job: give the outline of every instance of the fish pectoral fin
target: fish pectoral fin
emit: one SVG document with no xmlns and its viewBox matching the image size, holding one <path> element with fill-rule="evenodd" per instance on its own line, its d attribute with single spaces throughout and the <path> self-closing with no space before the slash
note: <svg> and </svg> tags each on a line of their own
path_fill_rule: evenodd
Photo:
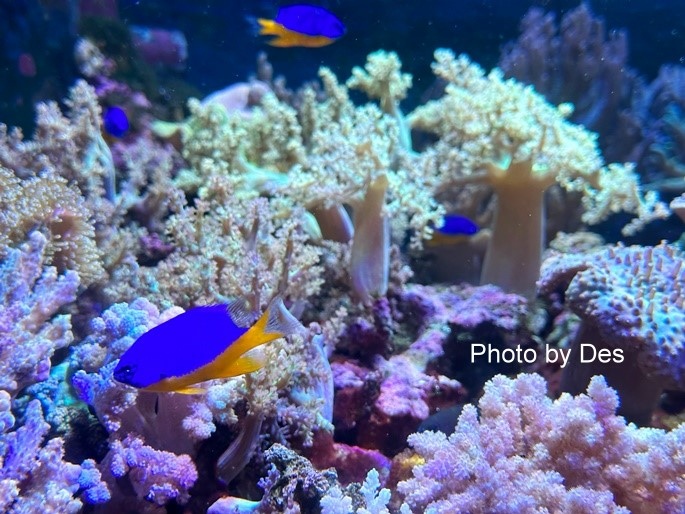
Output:
<svg viewBox="0 0 685 514">
<path fill-rule="evenodd" d="M 241 375 L 254 372 L 262 368 L 266 363 L 263 355 L 252 352 L 248 354 L 244 354 L 233 362 L 222 371 L 220 378 L 227 378 Z"/>
<path fill-rule="evenodd" d="M 197 387 L 186 387 L 186 388 L 174 390 L 173 392 L 183 394 L 191 395 L 206 394 L 207 390 L 203 388 Z"/>
<path fill-rule="evenodd" d="M 289 34 L 282 34 L 265 42 L 270 46 L 284 48 L 298 46 L 296 38 L 294 38 Z"/>
</svg>

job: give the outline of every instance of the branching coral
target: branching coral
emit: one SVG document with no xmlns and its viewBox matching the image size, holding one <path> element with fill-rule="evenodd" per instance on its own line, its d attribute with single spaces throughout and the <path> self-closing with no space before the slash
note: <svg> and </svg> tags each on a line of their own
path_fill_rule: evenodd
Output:
<svg viewBox="0 0 685 514">
<path fill-rule="evenodd" d="M 472 183 L 491 187 L 498 196 L 492 235 L 480 280 L 529 297 L 533 295 L 541 261 L 545 218 L 543 199 L 545 191 L 554 184 L 582 194 L 584 210 L 583 221 L 595 223 L 612 213 L 623 210 L 636 213 L 639 217 L 623 230 L 631 232 L 648 220 L 666 215 L 667 208 L 652 195 L 641 196 L 637 177 L 630 166 L 613 165 L 603 167 L 594 136 L 586 130 L 564 120 L 572 112 L 568 105 L 552 106 L 530 88 L 511 80 L 504 80 L 501 72 L 495 69 L 488 75 L 464 56 L 457 58 L 448 50 L 438 50 L 435 55 L 434 73 L 449 82 L 444 97 L 418 108 L 410 117 L 412 127 L 437 134 L 441 139 L 427 153 L 427 158 L 437 158 L 437 173 L 434 177 L 436 188 L 444 190 Z"/>
<path fill-rule="evenodd" d="M 92 332 L 74 352 L 72 366 L 82 369 L 74 373 L 73 384 L 79 398 L 93 407 L 99 419 L 110 434 L 111 445 L 119 444 L 130 433 L 136 434 L 139 440 L 134 446 L 144 445 L 146 454 L 153 452 L 171 452 L 169 459 L 178 459 L 180 454 L 196 457 L 196 442 L 209 438 L 218 424 L 233 426 L 241 422 L 241 434 L 217 464 L 219 476 L 229 481 L 248 463 L 261 434 L 283 426 L 282 443 L 288 438 L 309 445 L 315 430 L 330 429 L 330 404 L 332 400 L 331 373 L 327 360 L 321 358 L 319 343 L 315 342 L 316 332 L 311 331 L 302 336 L 292 336 L 289 345 L 271 344 L 262 349 L 267 365 L 261 370 L 252 374 L 209 383 L 206 396 L 167 394 L 153 395 L 113 382 L 112 369 L 117 359 L 142 333 L 181 311 L 176 307 L 160 313 L 148 300 L 139 299 L 129 305 L 117 303 L 92 322 Z M 112 485 L 117 502 L 130 501 L 125 490 Z M 236 408 L 240 401 L 249 409 L 246 415 Z M 107 473 L 108 480 L 118 472 L 108 464 Z M 123 450 L 118 446 L 111 446 L 115 455 Z M 161 475 L 153 480 L 164 482 L 165 478 Z M 189 341 L 188 344 L 202 344 L 202 341 Z"/>
<path fill-rule="evenodd" d="M 352 71 L 353 76 L 347 81 L 347 86 L 353 89 L 359 89 L 363 91 L 371 98 L 379 100 L 382 110 L 394 118 L 398 126 L 400 144 L 406 150 L 411 151 L 411 134 L 407 123 L 399 107 L 399 102 L 405 98 L 412 84 L 412 76 L 401 72 L 401 63 L 397 54 L 393 52 L 377 51 L 368 56 L 365 68 L 355 67 Z"/>
<path fill-rule="evenodd" d="M 235 112 L 229 113 L 224 106 L 215 102 L 201 103 L 192 99 L 189 104 L 191 118 L 182 126 L 183 142 L 183 156 L 192 168 L 180 176 L 177 183 L 186 190 L 195 190 L 199 188 L 204 180 L 211 176 L 220 175 L 229 176 L 239 194 L 251 196 L 262 191 L 268 191 L 287 180 L 285 172 L 294 165 L 301 164 L 304 159 L 304 150 L 302 145 L 301 130 L 292 107 L 280 102 L 270 93 L 262 97 L 261 108 L 253 110 L 249 118 Z"/>
<path fill-rule="evenodd" d="M 413 468 L 413 478 L 399 483 L 398 490 L 412 511 L 430 513 L 502 512 L 507 513 L 564 512 L 588 513 L 603 512 L 623 513 L 676 512 L 685 501 L 685 470 L 681 448 L 685 439 L 685 425 L 669 433 L 660 430 L 636 428 L 614 414 L 618 404 L 617 396 L 601 377 L 592 378 L 586 394 L 573 397 L 567 394 L 554 401 L 547 397 L 545 379 L 536 375 L 520 375 L 515 381 L 499 375 L 487 384 L 478 408 L 470 405 L 465 406 L 455 431 L 448 439 L 442 432 L 425 432 L 410 435 L 409 442 L 421 461 Z"/>
<path fill-rule="evenodd" d="M 201 401 L 190 396 L 160 395 L 139 392 L 135 389 L 114 382 L 112 375 L 114 365 L 123 352 L 143 333 L 170 318 L 181 313 L 182 309 L 175 307 L 161 312 L 147 300 L 139 299 L 129 304 L 115 304 L 91 322 L 91 332 L 80 345 L 74 348 L 70 364 L 75 370 L 72 382 L 78 397 L 93 408 L 100 421 L 110 435 L 110 439 L 123 439 L 128 433 L 133 432 L 144 438 L 145 442 L 156 449 L 181 453 L 193 451 L 194 442 L 210 437 L 215 427 L 209 412 L 203 412 Z"/>
<path fill-rule="evenodd" d="M 119 479 L 127 477 L 139 498 L 143 498 L 148 501 L 161 506 L 174 499 L 181 504 L 186 503 L 189 497 L 188 491 L 197 479 L 197 471 L 191 458 L 187 455 L 176 455 L 172 453 L 155 450 L 143 444 L 142 439 L 131 436 L 127 436 L 123 441 L 114 441 L 111 446 L 110 454 L 106 457 L 105 462 L 114 478 Z"/>
<path fill-rule="evenodd" d="M 313 88 L 305 90 L 302 104 L 297 111 L 269 94 L 265 95 L 260 106 L 254 108 L 249 119 L 229 114 L 219 105 L 191 103 L 193 115 L 186 124 L 183 153 L 192 168 L 177 178 L 176 183 L 190 191 L 199 190 L 202 197 L 211 178 L 220 177 L 230 183 L 234 196 L 253 197 L 258 194 L 276 196 L 285 209 L 304 208 L 314 215 L 319 225 L 306 232 L 343 242 L 352 238 L 351 223 L 345 205 L 351 208 L 353 215 L 372 184 L 384 174 L 389 182 L 387 198 L 384 203 L 384 214 L 392 223 L 395 236 L 400 241 L 410 229 L 412 245 L 419 246 L 430 224 L 437 224 L 443 212 L 433 199 L 420 171 L 409 156 L 403 154 L 397 122 L 373 105 L 355 106 L 349 98 L 347 88 L 341 85 L 330 70 L 322 67 L 320 74 L 326 96 L 325 101 L 319 101 Z M 357 84 L 372 93 L 389 88 L 394 101 L 400 99 L 409 85 L 407 77 L 399 73 L 399 59 L 370 59 L 369 76 L 358 76 Z M 312 226 L 310 217 L 305 227 Z"/>
<path fill-rule="evenodd" d="M 15 421 L 11 413 L 9 395 L 4 391 L 0 391 L 0 462 L 2 466 L 0 472 L 0 511 L 9 514 L 18 514 L 32 512 L 42 512 L 48 514 L 64 514 L 80 512 L 83 504 L 76 495 L 81 494 L 88 503 L 103 503 L 109 499 L 109 492 L 92 460 L 86 460 L 80 465 L 64 462 L 64 440 L 55 437 L 43 444 L 50 427 L 43 418 L 40 403 L 35 400 L 29 403 L 26 410 L 24 424 L 13 431 L 9 431 Z"/>
<path fill-rule="evenodd" d="M 40 232 L 33 232 L 19 249 L 6 249 L 4 260 L 0 261 L 0 388 L 14 394 L 23 388 L 48 377 L 51 364 L 50 360 L 56 350 L 67 346 L 73 341 L 70 315 L 56 315 L 60 308 L 74 301 L 79 284 L 78 276 L 73 270 L 59 276 L 56 269 L 45 265 L 47 240 Z"/>
<path fill-rule="evenodd" d="M 206 197 L 196 201 L 194 207 L 187 206 L 168 220 L 167 230 L 176 250 L 155 267 L 145 271 L 147 282 L 154 284 L 155 291 L 149 296 L 164 305 L 190 306 L 217 303 L 228 297 L 244 299 L 252 312 L 260 312 L 278 291 L 293 302 L 304 302 L 319 289 L 321 284 L 318 248 L 308 243 L 301 227 L 304 223 L 302 210 L 286 210 L 279 216 L 278 205 L 263 199 L 236 199 L 224 179 L 215 176 L 207 185 L 204 192 Z"/>
<path fill-rule="evenodd" d="M 66 115 L 61 112 L 56 102 L 38 104 L 35 135 L 32 140 L 25 140 L 20 130 L 16 128 L 8 132 L 7 127 L 0 124 L 0 165 L 12 169 L 22 178 L 27 178 L 38 174 L 46 170 L 51 170 L 66 179 L 73 185 L 77 185 L 85 196 L 104 196 L 104 182 L 114 172 L 111 160 L 111 153 L 102 139 L 100 128 L 100 111 L 95 91 L 83 81 L 78 81 L 70 91 L 70 97 L 65 101 L 69 109 Z"/>
</svg>

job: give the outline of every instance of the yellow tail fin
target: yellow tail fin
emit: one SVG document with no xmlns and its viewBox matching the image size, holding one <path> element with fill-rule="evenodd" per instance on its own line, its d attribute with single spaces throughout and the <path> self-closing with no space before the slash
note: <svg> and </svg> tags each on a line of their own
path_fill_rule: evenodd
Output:
<svg viewBox="0 0 685 514">
<path fill-rule="evenodd" d="M 280 297 L 276 297 L 269 305 L 266 310 L 254 324 L 236 341 L 231 344 L 213 363 L 208 366 L 209 374 L 214 378 L 235 376 L 260 369 L 265 363 L 258 353 L 246 354 L 258 346 L 305 329 L 300 322 L 288 311 Z M 234 316 L 239 309 L 232 308 L 231 311 Z"/>
<path fill-rule="evenodd" d="M 285 28 L 282 25 L 277 23 L 273 20 L 261 18 L 257 18 L 257 22 L 259 26 L 259 35 L 272 35 L 276 36 L 281 34 Z"/>
</svg>

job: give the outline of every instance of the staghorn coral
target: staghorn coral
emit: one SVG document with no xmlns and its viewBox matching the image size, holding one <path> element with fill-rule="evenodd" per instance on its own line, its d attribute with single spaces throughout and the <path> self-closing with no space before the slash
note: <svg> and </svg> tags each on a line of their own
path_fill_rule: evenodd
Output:
<svg viewBox="0 0 685 514">
<path fill-rule="evenodd" d="M 54 352 L 72 343 L 71 316 L 56 314 L 62 307 L 74 301 L 79 284 L 78 274 L 71 270 L 59 276 L 55 267 L 45 266 L 47 239 L 39 232 L 32 232 L 25 243 L 17 249 L 5 249 L 5 257 L 0 263 L 0 387 L 14 395 L 25 387 L 48 377 Z"/>
<path fill-rule="evenodd" d="M 437 166 L 432 178 L 436 189 L 443 191 L 473 184 L 490 187 L 498 197 L 492 233 L 481 277 L 481 283 L 491 283 L 529 297 L 533 296 L 541 262 L 545 217 L 543 200 L 545 191 L 558 182 L 565 190 L 582 193 L 583 222 L 596 223 L 612 213 L 624 210 L 639 216 L 623 229 L 625 233 L 632 233 L 646 221 L 667 215 L 667 208 L 652 194 L 642 195 L 632 166 L 614 164 L 604 166 L 596 144 L 596 137 L 583 128 L 565 121 L 571 111 L 568 105 L 552 106 L 530 88 L 512 80 L 504 80 L 501 71 L 495 69 L 488 75 L 465 56 L 455 57 L 449 50 L 437 50 L 435 56 L 434 73 L 449 82 L 444 97 L 416 109 L 409 117 L 413 128 L 436 134 L 441 139 L 423 156 Z"/>
<path fill-rule="evenodd" d="M 685 259 L 680 251 L 673 246 L 663 243 L 655 247 L 623 246 L 610 247 L 585 255 L 565 255 L 553 256 L 545 262 L 539 284 L 540 294 L 547 295 L 556 292 L 564 292 L 565 303 L 582 321 L 574 339 L 570 362 L 564 371 L 562 386 L 564 390 L 575 393 L 585 388 L 591 377 L 596 374 L 604 374 L 611 386 L 616 388 L 621 398 L 620 414 L 637 423 L 648 424 L 663 389 L 685 390 L 685 340 L 682 290 L 685 285 Z M 582 345 L 591 345 L 584 350 L 587 355 L 592 347 L 596 352 L 603 351 L 603 359 L 594 358 L 591 363 L 580 363 Z M 616 350 L 620 351 L 620 363 L 617 357 Z"/>
<path fill-rule="evenodd" d="M 0 511 L 9 514 L 17 514 L 33 512 L 40 512 L 48 514 L 67 514 L 80 512 L 83 505 L 79 495 L 89 503 L 95 504 L 107 502 L 110 496 L 107 487 L 100 479 L 100 474 L 90 458 L 79 465 L 63 461 L 64 451 L 64 441 L 60 438 L 53 438 L 43 443 L 51 426 L 44 421 L 39 401 L 35 400 L 27 405 L 24 422 L 13 431 L 8 431 L 15 422 L 10 410 L 11 403 L 8 392 L 0 390 L 0 462 L 2 466 L 0 470 Z"/>
<path fill-rule="evenodd" d="M 626 513 L 677 512 L 685 500 L 684 463 L 680 454 L 685 435 L 685 425 L 669 433 L 654 429 L 639 429 L 615 415 L 619 398 L 600 376 L 592 379 L 586 393 L 575 397 L 565 394 L 553 401 L 546 396 L 545 380 L 537 375 L 520 375 L 515 380 L 499 375 L 488 382 L 478 406 L 465 405 L 454 433 L 448 439 L 442 432 L 426 432 L 410 435 L 409 443 L 420 460 L 413 468 L 413 477 L 398 484 L 398 490 L 404 499 L 403 511 L 434 513 L 497 512 L 508 513 L 559 512 L 593 513 L 598 512 Z"/>
</svg>

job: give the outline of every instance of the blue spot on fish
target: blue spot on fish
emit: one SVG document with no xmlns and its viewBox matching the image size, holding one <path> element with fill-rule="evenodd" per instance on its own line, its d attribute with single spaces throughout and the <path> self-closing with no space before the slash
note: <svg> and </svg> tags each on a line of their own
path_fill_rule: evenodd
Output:
<svg viewBox="0 0 685 514">
<path fill-rule="evenodd" d="M 436 228 L 436 231 L 445 235 L 473 235 L 479 231 L 478 225 L 469 218 L 461 215 L 452 214 L 444 216 L 442 225 Z"/>
<path fill-rule="evenodd" d="M 106 132 L 113 137 L 120 138 L 124 136 L 130 127 L 129 121 L 125 111 L 120 107 L 116 106 L 112 106 L 107 108 L 103 115 L 103 125 Z"/>
</svg>

